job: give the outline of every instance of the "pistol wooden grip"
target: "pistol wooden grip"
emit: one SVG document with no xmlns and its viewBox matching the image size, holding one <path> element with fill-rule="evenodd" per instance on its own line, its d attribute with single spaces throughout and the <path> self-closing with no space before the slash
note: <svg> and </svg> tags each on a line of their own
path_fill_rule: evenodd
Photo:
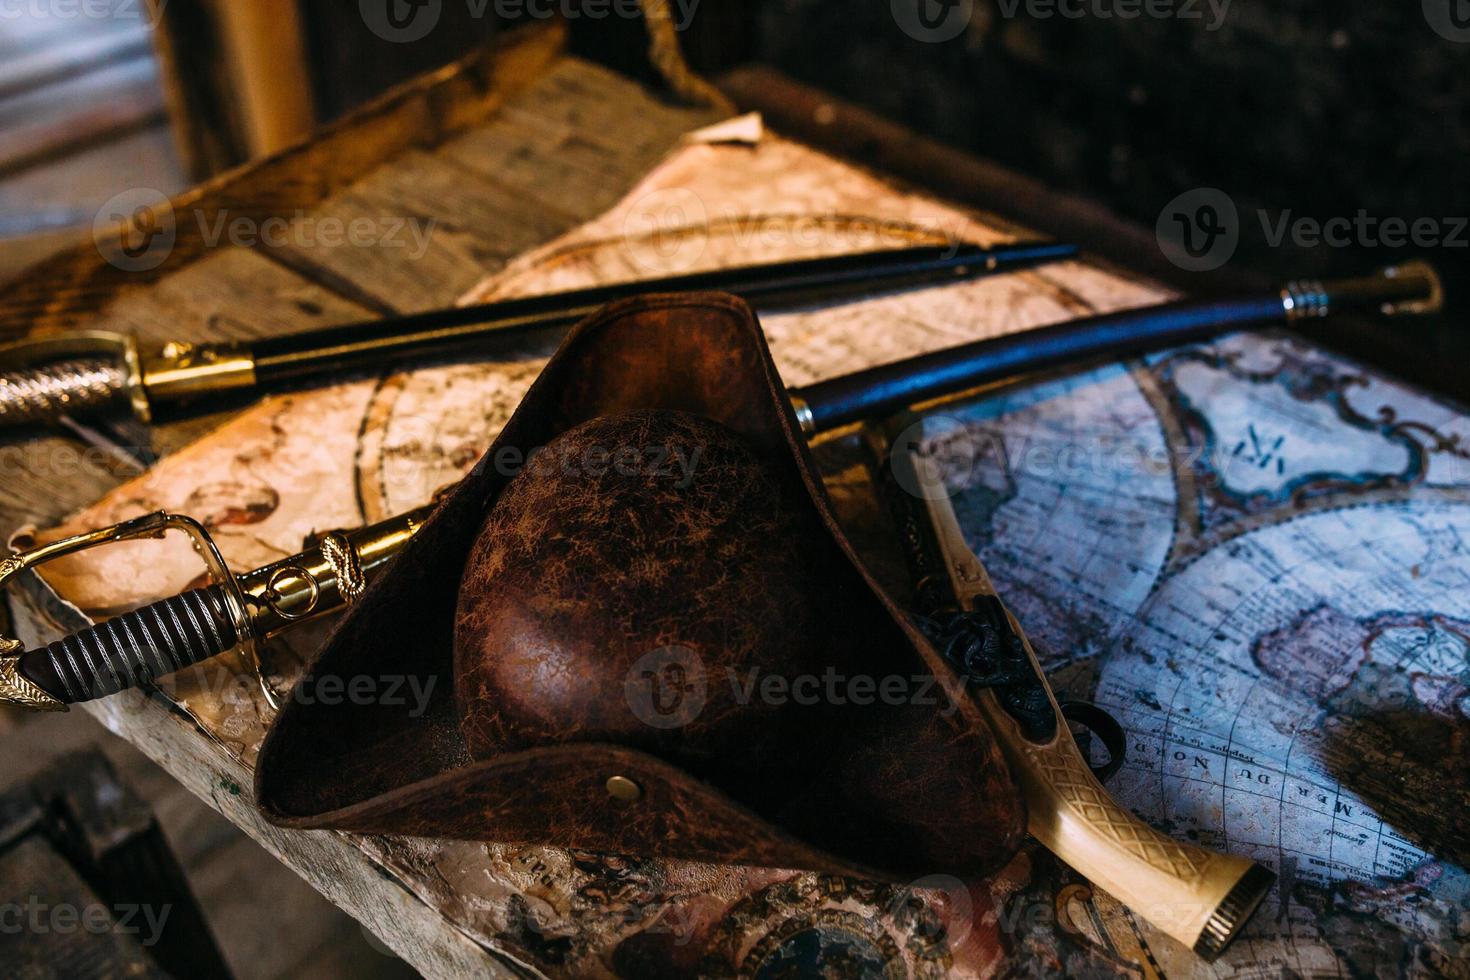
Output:
<svg viewBox="0 0 1470 980">
<path fill-rule="evenodd" d="M 1092 773 L 1065 723 L 1059 724 L 1055 739 L 1040 745 L 1027 741 L 989 690 L 979 699 L 1001 737 L 1002 745 L 1027 797 L 1030 833 L 1049 850 L 1163 932 L 1190 947 L 1208 961 L 1215 959 L 1249 917 L 1274 880 L 1275 875 L 1249 859 L 1223 854 L 1171 840 L 1119 806 Z"/>
</svg>

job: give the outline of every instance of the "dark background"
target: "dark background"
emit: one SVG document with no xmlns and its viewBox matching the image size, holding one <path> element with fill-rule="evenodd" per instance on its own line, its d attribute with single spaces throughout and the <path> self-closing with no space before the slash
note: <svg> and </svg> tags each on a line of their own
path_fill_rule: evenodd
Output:
<svg viewBox="0 0 1470 980">
<path fill-rule="evenodd" d="M 1116 0 L 1062 0 L 1084 16 L 1045 15 L 1048 1 L 972 0 L 929 0 L 700 0 L 682 42 L 693 67 L 713 77 L 751 63 L 763 64 L 965 151 L 993 160 L 1056 190 L 1086 197 L 1152 233 L 1170 202 L 1203 188 L 1220 189 L 1234 203 L 1239 244 L 1226 269 L 1284 278 L 1354 274 L 1411 256 L 1428 257 L 1447 277 L 1453 313 L 1431 324 L 1395 323 L 1393 343 L 1420 349 L 1450 377 L 1435 386 L 1470 398 L 1470 343 L 1463 328 L 1470 249 L 1470 3 L 1465 0 L 1274 0 L 1231 0 L 1220 18 L 1205 0 L 1174 0 L 1171 16 L 1120 17 Z M 475 17 L 465 0 L 446 0 L 438 28 L 417 45 L 388 45 L 364 31 L 356 3 L 307 2 L 312 59 L 320 66 L 318 105 L 326 118 L 393 81 L 440 63 L 504 28 L 495 18 Z M 571 20 L 577 50 L 634 74 L 644 70 L 642 25 L 625 19 Z M 1353 221 L 1344 244 L 1271 243 L 1267 228 L 1285 217 Z M 1427 232 L 1444 244 L 1388 246 L 1377 240 L 1388 218 L 1431 221 Z M 932 24 L 962 24 L 954 37 L 940 41 L 917 40 L 900 24 L 922 4 Z M 1113 255 L 1126 266 L 1157 264 L 1155 255 Z M 1198 200 L 1187 196 L 1177 207 L 1198 222 Z M 1199 274 L 1178 270 L 1173 281 L 1188 289 Z M 1366 234 L 1355 225 L 1361 212 L 1371 221 Z M 1463 41 L 1443 37 L 1434 19 Z"/>
</svg>

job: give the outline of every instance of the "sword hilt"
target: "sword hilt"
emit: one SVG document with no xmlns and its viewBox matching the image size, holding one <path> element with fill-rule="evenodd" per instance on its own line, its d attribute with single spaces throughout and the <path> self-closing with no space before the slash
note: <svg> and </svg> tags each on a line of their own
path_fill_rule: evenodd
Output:
<svg viewBox="0 0 1470 980">
<path fill-rule="evenodd" d="M 184 593 L 123 614 L 20 656 L 19 671 L 57 700 L 67 704 L 77 704 L 112 695 L 182 669 L 231 649 L 240 639 L 223 590 L 217 585 Z"/>
<path fill-rule="evenodd" d="M 52 423 L 64 416 L 86 417 L 128 408 L 140 421 L 151 421 L 151 412 L 143 382 L 143 367 L 134 338 L 106 331 L 84 331 L 62 335 L 29 339 L 0 345 L 0 428 Z"/>
<path fill-rule="evenodd" d="M 0 427 L 45 424 L 54 422 L 64 415 L 89 415 L 105 413 L 121 402 L 127 383 L 126 369 L 119 363 L 98 359 L 72 359 L 20 370 L 0 372 Z"/>
<path fill-rule="evenodd" d="M 20 641 L 0 634 L 0 705 L 11 704 L 35 710 L 57 711 L 137 686 L 239 647 L 270 705 L 278 704 L 261 668 L 257 644 L 282 630 L 360 600 L 370 581 L 420 529 L 436 506 L 437 502 L 357 530 L 314 535 L 303 552 L 238 576 L 232 574 L 203 525 L 183 515 L 154 513 L 27 550 L 0 560 L 0 593 L 18 576 L 49 561 L 117 541 L 159 537 L 169 530 L 186 532 L 211 574 L 214 584 L 147 605 L 28 652 Z"/>
<path fill-rule="evenodd" d="M 70 704 L 94 700 L 144 683 L 239 646 L 268 699 L 273 696 L 261 670 L 256 643 L 257 635 L 246 596 L 205 528 L 191 517 L 159 512 L 42 545 L 0 560 L 0 592 L 17 577 L 51 561 L 114 542 L 161 537 L 169 531 L 185 532 L 210 573 L 214 584 L 124 614 L 36 650 L 27 651 L 22 641 L 0 634 L 0 703 L 47 711 L 65 711 Z"/>
</svg>

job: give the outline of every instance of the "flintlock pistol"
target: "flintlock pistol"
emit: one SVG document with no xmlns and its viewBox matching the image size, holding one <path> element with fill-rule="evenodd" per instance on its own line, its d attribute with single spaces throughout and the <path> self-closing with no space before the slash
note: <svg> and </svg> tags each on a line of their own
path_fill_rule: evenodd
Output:
<svg viewBox="0 0 1470 980">
<path fill-rule="evenodd" d="M 1215 960 L 1239 931 L 1275 881 L 1275 874 L 1253 861 L 1178 842 L 1153 829 L 1114 800 L 1099 779 L 1122 766 L 1125 745 L 1121 728 L 1102 710 L 1090 705 L 1058 702 L 1018 621 L 1002 602 L 981 561 L 967 543 L 939 467 L 903 436 L 917 431 L 917 417 L 904 414 L 887 423 L 864 426 L 868 463 L 880 497 L 895 521 L 915 585 L 915 620 L 937 649 L 969 682 L 1027 799 L 1029 833 L 1068 865 L 1209 962 Z M 1066 723 L 1077 719 L 1102 735 L 1112 758 L 1097 772 L 1086 761 Z"/>
</svg>

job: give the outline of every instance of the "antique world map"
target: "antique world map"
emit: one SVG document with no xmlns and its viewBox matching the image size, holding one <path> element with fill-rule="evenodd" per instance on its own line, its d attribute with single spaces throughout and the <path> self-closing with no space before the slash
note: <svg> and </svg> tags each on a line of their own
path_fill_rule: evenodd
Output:
<svg viewBox="0 0 1470 980">
<path fill-rule="evenodd" d="M 1093 700 L 1113 711 L 1129 732 L 1128 762 L 1109 786 L 1122 802 L 1171 835 L 1255 858 L 1279 872 L 1279 885 L 1216 971 L 1221 976 L 1470 976 L 1470 642 L 1470 489 L 1463 414 L 1373 378 L 1361 369 L 1281 338 L 1237 338 L 1003 394 L 928 417 L 929 450 L 943 460 L 970 541 L 1033 638 L 1058 693 Z M 1168 976 L 1201 970 L 1173 947 L 1147 941 L 1151 964 Z M 1137 924 L 1114 922 L 1104 928 L 1126 936 Z"/>
<path fill-rule="evenodd" d="M 506 952 L 529 971 L 579 975 L 964 976 L 1470 977 L 1470 416 L 1286 336 L 1251 335 L 1017 385 L 931 411 L 924 424 L 928 451 L 941 458 L 970 541 L 1033 640 L 1059 696 L 1097 701 L 1128 730 L 1128 760 L 1109 788 L 1143 819 L 1176 838 L 1255 857 L 1280 879 L 1240 939 L 1212 966 L 1162 935 L 1032 844 L 990 883 L 928 878 L 901 887 L 765 869 L 728 868 L 472 842 L 362 837 L 357 846 L 467 934 Z M 69 522 L 68 531 L 163 507 L 207 519 L 235 568 L 250 568 L 295 552 L 310 532 L 374 521 L 419 505 L 475 464 L 549 353 L 537 348 L 270 399 Z M 1001 220 L 951 209 L 773 137 L 747 121 L 681 149 L 608 215 L 519 261 L 484 284 L 474 298 L 515 295 L 666 272 L 956 237 L 987 244 L 1015 234 Z M 786 382 L 791 386 L 968 339 L 1169 298 L 1158 288 L 1095 264 L 1073 263 L 1024 274 L 761 318 Z M 816 447 L 840 519 L 881 580 L 901 594 L 906 587 L 891 533 L 874 502 L 855 437 L 844 434 Z M 249 766 L 271 713 L 249 684 L 223 685 L 226 668 L 210 664 L 166 685 L 166 696 Z M 178 590 L 199 572 L 182 546 L 174 563 L 122 553 L 117 566 L 62 569 L 50 584 L 82 609 L 107 612 Z M 320 629 L 276 645 L 271 667 L 286 686 L 321 639 Z"/>
</svg>

